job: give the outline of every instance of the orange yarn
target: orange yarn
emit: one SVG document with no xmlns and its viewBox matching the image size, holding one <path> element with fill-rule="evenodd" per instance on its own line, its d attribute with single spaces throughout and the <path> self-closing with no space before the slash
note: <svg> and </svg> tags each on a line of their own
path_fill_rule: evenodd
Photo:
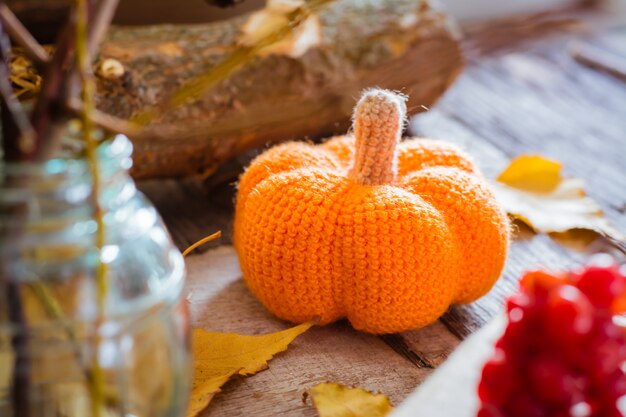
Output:
<svg viewBox="0 0 626 417">
<path fill-rule="evenodd" d="M 288 143 L 272 148 L 254 160 L 240 180 L 235 219 L 235 243 L 247 285 L 270 311 L 279 317 L 294 322 L 303 322 L 319 316 L 323 324 L 347 317 L 355 328 L 374 333 L 387 333 L 422 327 L 438 319 L 452 303 L 467 303 L 485 294 L 497 280 L 505 260 L 509 237 L 508 220 L 482 177 L 468 157 L 451 144 L 425 139 L 400 140 L 405 110 L 404 97 L 383 90 L 371 90 L 358 102 L 354 117 L 354 135 L 336 137 L 319 146 L 298 142 Z"/>
</svg>

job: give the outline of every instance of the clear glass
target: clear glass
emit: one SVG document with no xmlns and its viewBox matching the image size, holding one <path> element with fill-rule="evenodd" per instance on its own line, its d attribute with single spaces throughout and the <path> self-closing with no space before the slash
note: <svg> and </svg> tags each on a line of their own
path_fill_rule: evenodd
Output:
<svg viewBox="0 0 626 417">
<path fill-rule="evenodd" d="M 190 330 L 186 302 L 182 297 L 185 272 L 183 258 L 172 242 L 157 212 L 136 188 L 128 173 L 131 163 L 132 144 L 122 135 L 100 145 L 99 154 L 102 187 L 99 202 L 104 214 L 106 244 L 100 255 L 106 269 L 107 288 L 103 315 L 98 313 L 96 271 L 99 256 L 95 244 L 96 223 L 94 219 L 89 168 L 84 160 L 52 160 L 42 164 L 17 164 L 0 166 L 0 283 L 0 417 L 111 417 L 179 417 L 185 414 L 191 377 Z M 103 401 L 93 401 L 94 392 L 102 394 Z M 97 356 L 100 369 L 93 366 Z"/>
</svg>

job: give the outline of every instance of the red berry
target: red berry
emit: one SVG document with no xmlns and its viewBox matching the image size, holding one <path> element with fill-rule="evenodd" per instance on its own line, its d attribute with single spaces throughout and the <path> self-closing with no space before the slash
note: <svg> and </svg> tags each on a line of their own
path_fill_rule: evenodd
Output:
<svg viewBox="0 0 626 417">
<path fill-rule="evenodd" d="M 497 406 L 489 404 L 483 404 L 479 410 L 477 414 L 477 417 L 508 417 L 500 411 L 500 410 Z"/>
<path fill-rule="evenodd" d="M 514 396 L 508 408 L 511 417 L 546 417 L 550 416 L 548 409 L 526 392 L 522 392 Z"/>
<path fill-rule="evenodd" d="M 506 355 L 502 349 L 497 349 L 492 359 L 487 362 L 483 368 L 481 381 L 478 388 L 479 397 L 484 403 L 501 404 L 506 403 L 514 389 L 515 371 L 511 362 L 507 360 Z"/>
<path fill-rule="evenodd" d="M 578 280 L 577 286 L 589 299 L 597 308 L 607 310 L 611 309 L 613 303 L 617 300 L 619 296 L 626 292 L 626 282 L 623 277 L 619 274 L 615 266 L 606 267 L 598 266 L 591 266 L 585 270 Z"/>
<path fill-rule="evenodd" d="M 591 376 L 600 381 L 604 379 L 606 375 L 611 374 L 619 369 L 626 361 L 626 338 L 622 329 L 609 322 L 599 327 L 589 347 L 588 363 Z"/>
<path fill-rule="evenodd" d="M 537 398 L 542 400 L 549 405 L 558 406 L 569 406 L 576 402 L 581 400 L 583 395 L 581 384 L 564 363 L 555 357 L 544 355 L 536 358 L 529 366 L 530 386 Z"/>
<path fill-rule="evenodd" d="M 523 289 L 534 297 L 535 304 L 542 304 L 550 290 L 561 285 L 564 281 L 565 278 L 551 274 L 544 271 L 532 271 L 525 274 L 521 279 L 520 284 Z"/>
<path fill-rule="evenodd" d="M 530 297 L 524 293 L 520 293 L 514 295 L 507 300 L 507 308 L 509 324 L 505 330 L 505 335 L 501 338 L 502 346 L 506 351 L 522 348 L 528 338 L 529 327 L 534 327 L 537 321 L 540 317 L 531 305 Z"/>
<path fill-rule="evenodd" d="M 626 311 L 626 276 L 606 258 L 599 258 L 593 265 L 578 273 L 562 276 L 541 272 L 528 273 L 522 280 L 519 293 L 508 300 L 506 309 L 509 323 L 502 337 L 496 344 L 496 355 L 484 367 L 478 394 L 483 403 L 478 417 L 626 417 L 626 327 L 620 327 L 614 316 L 617 311 Z M 621 414 L 618 407 L 623 407 L 625 414 Z"/>
<path fill-rule="evenodd" d="M 622 417 L 626 416 L 623 411 L 624 407 L 620 407 L 619 408 L 617 404 L 610 404 L 597 416 L 606 417 Z"/>
<path fill-rule="evenodd" d="M 591 331 L 593 324 L 593 307 L 585 295 L 575 287 L 568 285 L 562 285 L 551 292 L 548 298 L 548 303 L 546 317 L 546 327 L 551 339 L 566 343 L 575 343 L 579 341 L 581 337 L 586 336 Z"/>
<path fill-rule="evenodd" d="M 519 351 L 523 351 L 527 349 L 526 343 L 528 340 L 528 327 L 522 322 L 509 322 L 509 324 L 505 330 L 503 337 L 496 343 L 496 348 L 500 348 L 507 352 Z"/>
<path fill-rule="evenodd" d="M 513 310 L 519 309 L 523 312 L 528 311 L 531 306 L 531 299 L 529 295 L 525 292 L 521 292 L 511 296 L 507 301 L 507 311 L 509 314 Z M 514 321 L 519 321 L 521 318 L 513 320 Z"/>
<path fill-rule="evenodd" d="M 519 293 L 510 297 L 507 301 L 506 306 L 508 319 L 510 323 L 520 322 L 523 320 L 526 325 L 533 325 L 535 321 L 539 318 L 538 309 L 532 303 L 530 296 L 526 293 Z"/>
<path fill-rule="evenodd" d="M 603 399 L 605 404 L 615 404 L 617 400 L 626 395 L 626 376 L 621 370 L 617 369 L 605 377 L 604 380 L 597 384 L 599 389 L 597 395 L 598 397 Z"/>
</svg>

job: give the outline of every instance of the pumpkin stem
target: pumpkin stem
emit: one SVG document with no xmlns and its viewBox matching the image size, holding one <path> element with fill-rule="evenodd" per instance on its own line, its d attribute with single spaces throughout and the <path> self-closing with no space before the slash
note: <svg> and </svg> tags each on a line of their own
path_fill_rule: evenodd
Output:
<svg viewBox="0 0 626 417">
<path fill-rule="evenodd" d="M 405 96 L 387 90 L 373 89 L 365 92 L 357 104 L 354 113 L 353 119 L 354 132 L 356 140 L 356 150 L 354 164 L 349 174 L 350 178 L 359 183 L 371 185 L 377 185 L 395 182 L 396 172 L 396 146 L 400 139 L 406 112 Z"/>
</svg>

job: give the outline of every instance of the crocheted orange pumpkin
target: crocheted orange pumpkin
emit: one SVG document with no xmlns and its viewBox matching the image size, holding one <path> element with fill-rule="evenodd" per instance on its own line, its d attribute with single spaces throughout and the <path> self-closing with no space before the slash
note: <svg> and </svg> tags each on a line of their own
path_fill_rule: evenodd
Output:
<svg viewBox="0 0 626 417">
<path fill-rule="evenodd" d="M 443 142 L 423 139 L 400 140 L 406 110 L 404 97 L 384 90 L 372 90 L 365 93 L 357 105 L 354 116 L 354 135 L 336 137 L 321 145 L 293 142 L 274 147 L 255 159 L 241 178 L 237 200 L 234 237 L 245 280 L 251 290 L 270 311 L 279 317 L 294 322 L 303 322 L 319 316 L 323 324 L 346 317 L 356 329 L 374 333 L 387 333 L 422 327 L 437 320 L 452 304 L 469 302 L 485 294 L 499 277 L 506 257 L 509 235 L 508 220 L 482 177 L 468 157 L 454 146 Z"/>
</svg>

